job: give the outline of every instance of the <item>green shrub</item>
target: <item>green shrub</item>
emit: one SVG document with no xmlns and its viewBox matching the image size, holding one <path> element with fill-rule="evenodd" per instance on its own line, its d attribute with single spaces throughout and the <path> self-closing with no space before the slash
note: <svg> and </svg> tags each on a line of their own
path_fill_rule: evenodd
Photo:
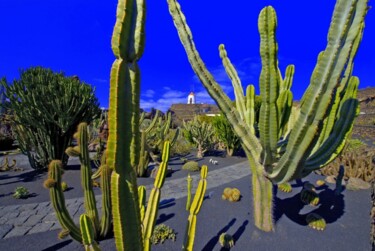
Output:
<svg viewBox="0 0 375 251">
<path fill-rule="evenodd" d="M 183 170 L 186 170 L 194 172 L 199 171 L 200 169 L 198 162 L 194 161 L 189 161 L 185 163 L 182 167 Z"/>
<path fill-rule="evenodd" d="M 21 187 L 17 187 L 14 192 L 13 197 L 17 199 L 24 199 L 28 197 L 29 196 L 29 192 L 27 188 L 20 186 Z"/>
<path fill-rule="evenodd" d="M 162 243 L 167 239 L 170 239 L 174 241 L 176 240 L 176 235 L 173 229 L 168 226 L 164 224 L 160 224 L 155 227 L 152 235 L 150 239 L 151 243 L 155 245 L 155 244 Z"/>
<path fill-rule="evenodd" d="M 6 88 L 5 94 L 9 101 L 8 107 L 15 116 L 12 116 L 11 121 L 12 126 L 22 152 L 28 156 L 31 167 L 35 169 L 46 168 L 51 160 L 55 159 L 62 160 L 64 166 L 67 162 L 68 158 L 64 151 L 71 143 L 72 137 L 80 121 L 89 123 L 100 114 L 98 103 L 91 86 L 82 82 L 76 77 L 68 77 L 61 73 L 54 73 L 52 70 L 39 67 L 36 67 L 21 71 L 19 80 L 15 80 L 11 85 L 4 78 L 1 84 Z"/>
<path fill-rule="evenodd" d="M 214 117 L 212 123 L 215 133 L 215 135 L 219 141 L 223 143 L 226 149 L 227 153 L 228 156 L 232 156 L 235 151 L 239 149 L 240 145 L 240 141 L 239 138 L 234 132 L 232 127 L 228 121 L 222 113 L 220 116 L 218 116 Z"/>
</svg>

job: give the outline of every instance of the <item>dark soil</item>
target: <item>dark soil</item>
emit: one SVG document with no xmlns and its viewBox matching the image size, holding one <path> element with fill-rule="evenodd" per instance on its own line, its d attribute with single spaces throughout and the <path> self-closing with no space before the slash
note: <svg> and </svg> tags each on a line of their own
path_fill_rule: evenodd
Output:
<svg viewBox="0 0 375 251">
<path fill-rule="evenodd" d="M 218 243 L 219 235 L 224 232 L 231 234 L 235 241 L 235 247 L 231 250 L 285 250 L 289 251 L 300 250 L 351 250 L 371 250 L 369 239 L 370 225 L 370 190 L 354 191 L 344 190 L 340 196 L 333 195 L 334 185 L 326 185 L 319 189 L 320 201 L 318 207 L 304 206 L 300 200 L 300 194 L 302 183 L 293 183 L 293 192 L 289 194 L 283 193 L 275 190 L 276 196 L 274 203 L 275 231 L 271 233 L 265 233 L 255 228 L 252 209 L 251 178 L 249 176 L 206 191 L 206 198 L 199 214 L 195 239 L 194 250 L 222 250 Z M 48 191 L 41 186 L 47 173 L 37 173 L 33 178 L 31 174 L 32 170 L 26 170 L 22 172 L 0 172 L 0 206 L 7 205 L 49 201 Z M 57 240 L 58 231 L 47 232 L 0 240 L 0 250 L 84 250 L 80 244 L 68 238 L 64 240 Z M 152 246 L 153 250 L 181 250 L 188 213 L 185 209 L 186 198 L 176 199 L 171 198 L 170 203 L 162 206 L 159 210 L 158 224 L 163 223 L 173 228 L 176 232 L 177 238 L 175 242 L 168 240 L 163 244 Z M 67 183 L 74 188 L 64 194 L 68 198 L 81 197 L 79 166 L 76 160 L 71 160 L 64 175 Z M 325 231 L 317 231 L 308 227 L 304 217 L 311 212 L 316 212 L 326 219 L 327 225 Z M 242 196 L 239 202 L 232 203 L 221 199 L 222 190 L 226 187 L 235 187 L 240 189 Z M 244 158 L 234 157 L 226 158 L 209 156 L 199 161 L 200 165 L 208 163 L 210 158 L 216 159 L 220 163 L 215 167 L 220 168 L 243 161 Z M 169 179 L 186 177 L 187 171 L 181 169 L 182 163 L 179 158 L 171 158 L 170 166 L 174 171 Z M 23 200 L 16 200 L 11 195 L 15 188 L 21 185 L 26 187 L 36 196 Z M 115 250 L 114 238 L 99 242 L 102 250 Z M 304 182 L 308 180 L 313 183 L 318 179 L 324 178 L 312 173 Z M 154 180 L 149 178 L 139 178 L 138 184 L 150 184 Z M 194 155 L 189 155 L 188 159 L 194 159 Z"/>
</svg>

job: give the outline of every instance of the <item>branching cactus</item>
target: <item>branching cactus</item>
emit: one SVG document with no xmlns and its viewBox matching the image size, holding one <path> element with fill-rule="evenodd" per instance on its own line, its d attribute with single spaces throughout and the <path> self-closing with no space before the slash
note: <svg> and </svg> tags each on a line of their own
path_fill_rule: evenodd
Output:
<svg viewBox="0 0 375 251">
<path fill-rule="evenodd" d="M 206 68 L 194 44 L 192 33 L 181 10 L 180 6 L 176 0 L 167 0 L 173 20 L 193 70 L 231 124 L 235 132 L 240 139 L 243 148 L 249 160 L 252 176 L 255 225 L 266 232 L 274 229 L 272 212 L 273 206 L 273 184 L 281 184 L 297 178 L 301 178 L 331 162 L 342 150 L 346 139 L 351 131 L 354 118 L 357 114 L 358 103 L 356 96 L 359 80 L 352 76 L 354 58 L 361 40 L 364 26 L 364 18 L 368 9 L 367 0 L 338 0 L 334 10 L 328 35 L 327 48 L 319 54 L 317 63 L 311 78 L 311 82 L 300 103 L 300 111 L 293 128 L 284 136 L 292 108 L 292 95 L 290 89 L 293 77 L 294 65 L 287 66 L 284 79 L 278 66 L 277 54 L 278 50 L 276 39 L 276 27 L 277 23 L 275 10 L 270 6 L 264 8 L 259 15 L 258 24 L 260 36 L 260 52 L 262 63 L 262 68 L 259 83 L 262 102 L 260 110 L 259 125 L 259 139 L 254 132 L 254 86 L 250 85 L 246 88 L 246 96 L 243 90 L 241 82 L 235 69 L 228 57 L 224 45 L 219 45 L 219 53 L 226 71 L 233 84 L 236 100 L 234 105 L 224 92 L 213 76 Z"/>
<path fill-rule="evenodd" d="M 203 121 L 200 121 L 196 116 L 192 121 L 188 121 L 188 122 L 183 121 L 184 131 L 184 135 L 187 140 L 191 143 L 197 146 L 197 158 L 201 158 L 204 156 L 205 152 L 209 150 L 212 139 L 214 132 L 213 128 L 211 124 Z"/>
<path fill-rule="evenodd" d="M 70 156 L 79 157 L 81 164 L 81 182 L 84 194 L 84 199 L 85 215 L 90 218 L 93 230 L 93 239 L 102 239 L 108 236 L 112 229 L 111 201 L 110 194 L 110 180 L 111 170 L 106 164 L 105 156 L 104 155 L 97 175 L 100 176 L 102 195 L 102 212 L 100 222 L 99 219 L 95 196 L 92 183 L 92 173 L 88 149 L 88 129 L 86 123 L 79 123 L 78 130 L 73 136 L 77 139 L 78 145 L 74 147 L 68 147 L 65 152 Z M 66 231 L 71 235 L 73 239 L 83 243 L 82 238 L 79 233 L 79 229 L 75 224 L 66 208 L 63 192 L 61 178 L 63 171 L 63 167 L 61 161 L 54 160 L 50 163 L 49 168 L 48 177 L 44 184 L 46 188 L 50 189 L 50 197 L 58 219 L 60 224 L 63 228 L 63 231 Z"/>
<path fill-rule="evenodd" d="M 194 197 L 189 209 L 190 214 L 189 215 L 185 233 L 183 247 L 182 249 L 185 251 L 191 251 L 193 250 L 195 235 L 197 220 L 197 216 L 201 208 L 205 194 L 207 183 L 206 179 L 207 177 L 208 167 L 205 165 L 203 165 L 200 173 L 201 177 Z"/>
</svg>

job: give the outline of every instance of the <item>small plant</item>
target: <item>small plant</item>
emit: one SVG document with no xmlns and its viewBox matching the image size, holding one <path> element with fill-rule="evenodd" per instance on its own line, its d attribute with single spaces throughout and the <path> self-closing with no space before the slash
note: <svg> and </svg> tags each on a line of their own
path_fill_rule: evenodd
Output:
<svg viewBox="0 0 375 251">
<path fill-rule="evenodd" d="M 323 231 L 326 227 L 326 221 L 319 215 L 315 213 L 311 213 L 306 216 L 306 221 L 309 227 L 310 227 L 316 230 Z"/>
<path fill-rule="evenodd" d="M 231 202 L 236 202 L 240 200 L 241 195 L 239 189 L 235 188 L 225 188 L 223 192 L 222 197 L 223 200 L 227 200 Z"/>
<path fill-rule="evenodd" d="M 69 188 L 66 182 L 62 181 L 64 182 L 61 182 L 61 188 L 64 193 L 68 188 Z"/>
<path fill-rule="evenodd" d="M 325 181 L 321 180 L 317 180 L 316 183 L 317 186 L 319 187 L 325 185 Z"/>
<path fill-rule="evenodd" d="M 160 244 L 164 243 L 165 240 L 170 239 L 174 241 L 176 240 L 176 235 L 173 229 L 168 226 L 164 224 L 161 224 L 156 226 L 150 239 L 151 243 L 155 245 L 155 244 L 162 243 Z"/>
<path fill-rule="evenodd" d="M 13 196 L 14 198 L 19 199 L 24 199 L 28 198 L 29 194 L 29 192 L 27 188 L 21 186 L 16 188 L 14 193 Z"/>
<path fill-rule="evenodd" d="M 185 163 L 182 167 L 183 170 L 186 170 L 194 172 L 199 171 L 200 169 L 198 162 L 194 161 L 189 161 Z"/>
<path fill-rule="evenodd" d="M 219 242 L 222 247 L 228 249 L 232 248 L 234 245 L 234 241 L 233 237 L 229 234 L 225 233 L 222 233 L 219 238 Z"/>
<path fill-rule="evenodd" d="M 292 185 L 291 187 L 290 183 L 286 182 L 287 183 L 283 183 L 278 185 L 278 189 L 283 192 L 288 193 L 292 192 Z"/>
</svg>

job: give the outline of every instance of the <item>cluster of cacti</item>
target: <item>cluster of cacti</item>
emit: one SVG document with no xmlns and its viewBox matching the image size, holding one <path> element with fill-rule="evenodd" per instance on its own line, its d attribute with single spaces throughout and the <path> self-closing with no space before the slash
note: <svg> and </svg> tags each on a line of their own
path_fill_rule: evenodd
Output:
<svg viewBox="0 0 375 251">
<path fill-rule="evenodd" d="M 232 156 L 235 150 L 236 152 L 240 146 L 240 141 L 238 137 L 234 132 L 230 124 L 226 118 L 222 114 L 221 116 L 217 116 L 213 118 L 212 124 L 215 132 L 215 137 L 221 142 L 222 142 L 226 150 L 228 156 Z"/>
<path fill-rule="evenodd" d="M 189 161 L 185 163 L 182 167 L 183 170 L 187 170 L 192 172 L 196 172 L 200 170 L 200 167 L 198 162 L 194 161 Z"/>
<path fill-rule="evenodd" d="M 155 244 L 162 243 L 160 244 L 164 243 L 165 240 L 169 239 L 175 241 L 176 239 L 176 235 L 174 230 L 168 226 L 164 224 L 160 224 L 156 226 L 150 239 L 151 243 L 155 245 Z"/>
<path fill-rule="evenodd" d="M 290 183 L 286 182 L 284 183 L 278 184 L 278 189 L 283 192 L 288 193 L 292 192 L 292 185 L 291 187 Z"/>
<path fill-rule="evenodd" d="M 375 166 L 374 161 L 375 155 L 375 151 L 372 149 L 361 147 L 360 148 L 351 150 L 352 151 L 346 151 L 337 158 L 327 166 L 321 169 L 320 173 L 327 176 L 337 176 L 341 165 L 343 165 L 345 170 L 344 171 L 344 179 L 348 179 L 352 177 L 361 179 L 367 182 L 370 182 L 375 179 Z"/>
<path fill-rule="evenodd" d="M 219 237 L 219 242 L 222 247 L 226 249 L 231 249 L 234 245 L 234 241 L 233 237 L 229 234 L 226 233 L 222 233 Z"/>
<path fill-rule="evenodd" d="M 154 127 L 152 127 L 150 131 L 147 135 L 147 143 L 150 150 L 151 157 L 155 162 L 159 162 L 162 146 L 167 139 L 173 147 L 178 137 L 180 132 L 180 128 L 174 129 L 176 130 L 171 129 L 172 121 L 172 116 L 169 111 L 164 117 L 158 117 Z"/>
<path fill-rule="evenodd" d="M 97 208 L 95 195 L 93 191 L 92 173 L 88 148 L 88 131 L 86 123 L 80 123 L 74 137 L 77 141 L 77 146 L 67 148 L 66 153 L 70 156 L 75 157 L 79 157 L 81 164 L 81 182 L 84 195 L 84 201 L 85 215 L 90 218 L 90 222 L 92 222 L 95 239 L 104 238 L 111 232 L 112 226 L 111 201 L 110 194 L 110 178 L 111 170 L 104 160 L 99 168 L 102 194 L 102 209 L 100 222 Z M 63 193 L 64 189 L 68 185 L 62 181 L 63 167 L 61 161 L 55 160 L 49 164 L 48 179 L 44 182 L 44 186 L 50 190 L 50 195 L 52 203 L 59 221 L 64 231 L 68 231 L 72 238 L 78 241 L 82 242 L 83 238 L 80 234 L 80 230 L 74 223 L 69 213 L 66 209 L 65 200 Z"/>
<path fill-rule="evenodd" d="M 306 221 L 309 227 L 310 227 L 316 230 L 323 231 L 326 227 L 326 221 L 319 215 L 315 213 L 311 213 L 306 216 Z"/>
<path fill-rule="evenodd" d="M 292 109 L 292 94 L 290 90 L 294 72 L 294 65 L 287 66 L 284 78 L 282 76 L 277 59 L 278 47 L 276 40 L 276 32 L 277 20 L 275 10 L 270 6 L 263 9 L 259 15 L 258 24 L 260 36 L 260 51 L 262 63 L 262 68 L 259 81 L 260 87 L 261 105 L 258 124 L 259 136 L 255 129 L 255 116 L 254 107 L 255 93 L 253 85 L 249 85 L 244 93 L 241 82 L 235 69 L 228 57 L 223 44 L 219 46 L 220 56 L 226 71 L 233 84 L 236 102 L 235 106 L 207 69 L 195 46 L 192 33 L 186 22 L 186 18 L 176 0 L 167 0 L 170 12 L 191 65 L 196 74 L 210 95 L 215 101 L 232 126 L 234 131 L 240 139 L 242 147 L 247 155 L 252 173 L 253 202 L 254 208 L 255 225 L 265 231 L 273 231 L 273 183 L 280 184 L 295 179 L 304 177 L 331 162 L 342 150 L 346 140 L 352 129 L 353 120 L 357 114 L 358 103 L 356 95 L 359 82 L 358 78 L 352 76 L 353 62 L 362 37 L 364 26 L 364 18 L 368 10 L 367 0 L 346 1 L 338 0 L 336 4 L 331 22 L 326 49 L 319 54 L 317 64 L 313 71 L 310 84 L 301 100 L 298 116 L 290 132 L 288 126 Z"/>
<path fill-rule="evenodd" d="M 29 192 L 27 188 L 21 186 L 16 188 L 13 194 L 13 197 L 17 199 L 23 199 L 28 198 L 29 194 Z"/>
<path fill-rule="evenodd" d="M 197 221 L 197 216 L 201 208 L 205 194 L 206 189 L 207 185 L 207 179 L 206 181 L 208 169 L 207 165 L 203 165 L 201 169 L 200 176 L 201 177 L 195 194 L 192 202 L 189 209 L 189 215 L 187 223 L 185 232 L 183 245 L 182 249 L 185 251 L 192 251 L 193 249 L 194 244 L 196 227 Z"/>
<path fill-rule="evenodd" d="M 319 196 L 316 192 L 315 188 L 311 183 L 307 182 L 306 182 L 303 187 L 302 192 L 301 190 L 300 197 L 302 202 L 307 205 L 308 204 L 313 206 L 317 206 L 319 202 Z"/>
<path fill-rule="evenodd" d="M 235 202 L 239 201 L 241 197 L 241 193 L 240 193 L 239 189 L 235 188 L 225 188 L 223 192 L 222 197 L 223 200 L 227 200 L 231 202 Z"/>
<path fill-rule="evenodd" d="M 1 82 L 5 89 L 5 94 L 9 102 L 9 109 L 16 115 L 11 117 L 11 123 L 15 134 L 22 152 L 28 156 L 31 167 L 35 169 L 47 167 L 51 160 L 58 159 L 62 160 L 64 165 L 67 163 L 68 157 L 65 153 L 65 149 L 70 145 L 73 135 L 77 127 L 80 122 L 89 122 L 99 115 L 98 101 L 91 86 L 80 81 L 76 78 L 67 77 L 62 73 L 54 73 L 52 70 L 39 67 L 35 67 L 20 72 L 20 79 L 12 82 L 14 83 Z"/>
<path fill-rule="evenodd" d="M 213 134 L 214 136 L 214 131 L 211 123 L 208 123 L 204 121 L 199 120 L 198 117 L 193 117 L 195 118 L 191 121 L 186 121 L 188 122 L 183 121 L 184 130 L 183 131 L 184 136 L 189 142 L 197 147 L 197 158 L 201 158 L 204 156 L 205 152 L 209 150 L 211 146 L 212 140 Z"/>
</svg>

